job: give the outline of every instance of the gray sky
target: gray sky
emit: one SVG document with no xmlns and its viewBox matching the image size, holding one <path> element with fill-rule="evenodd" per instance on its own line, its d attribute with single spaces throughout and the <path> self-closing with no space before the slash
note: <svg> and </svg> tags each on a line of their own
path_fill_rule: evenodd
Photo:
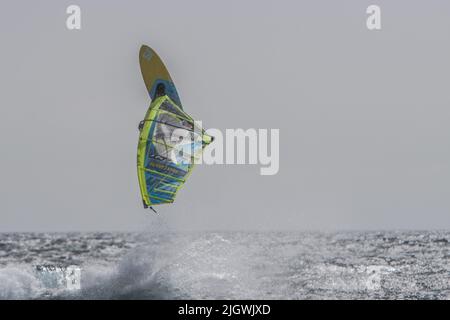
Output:
<svg viewBox="0 0 450 320">
<path fill-rule="evenodd" d="M 229 1 L 182 1 L 9 1 L 2 4 L 0 15 L 1 58 L 0 63 L 0 135 L 1 155 L 0 178 L 0 231 L 137 230 L 162 221 L 175 229 L 421 229 L 450 227 L 450 92 L 448 88 L 450 71 L 450 1 Z M 159 206 L 160 219 L 142 209 L 136 174 L 137 123 L 143 118 L 149 103 L 138 65 L 138 50 L 142 43 L 150 45 L 161 55 L 174 79 L 185 110 L 209 128 L 280 128 L 280 172 L 274 176 L 260 176 L 258 165 L 198 166 L 172 206 Z M 82 31 L 68 31 L 65 26 L 66 6 L 77 3 L 82 8 Z M 382 12 L 382 31 L 371 32 L 366 29 L 366 7 L 371 4 L 380 4 Z"/>
</svg>

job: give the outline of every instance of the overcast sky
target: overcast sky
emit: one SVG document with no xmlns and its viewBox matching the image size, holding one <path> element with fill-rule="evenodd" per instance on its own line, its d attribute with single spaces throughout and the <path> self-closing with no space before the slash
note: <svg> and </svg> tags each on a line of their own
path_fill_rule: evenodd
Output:
<svg viewBox="0 0 450 320">
<path fill-rule="evenodd" d="M 0 146 L 0 231 L 139 230 L 162 221 L 171 228 L 208 230 L 231 229 L 422 229 L 450 227 L 450 36 L 450 1 L 256 1 L 5 1 L 0 12 L 1 57 L 0 62 Z M 185 110 L 209 128 L 280 128 L 280 172 L 274 176 L 260 176 L 259 167 L 250 165 L 198 166 L 179 194 L 175 204 L 157 207 L 160 218 L 142 208 L 136 172 L 137 123 L 143 118 L 150 101 L 139 71 L 138 52 L 142 42 L 153 47 L 164 60 L 176 84 Z M 77 3 L 82 9 L 82 31 L 66 30 L 66 6 Z M 369 31 L 366 27 L 366 7 L 371 4 L 381 5 L 382 31 Z"/>
</svg>

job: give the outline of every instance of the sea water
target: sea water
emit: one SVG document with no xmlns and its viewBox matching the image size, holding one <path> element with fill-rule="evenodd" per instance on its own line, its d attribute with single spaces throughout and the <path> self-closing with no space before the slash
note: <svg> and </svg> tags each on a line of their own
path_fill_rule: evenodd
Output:
<svg viewBox="0 0 450 320">
<path fill-rule="evenodd" d="M 283 299 L 450 299 L 450 232 L 441 231 L 425 232 L 338 232 L 334 233 L 308 232 L 165 232 L 163 233 L 146 232 L 140 233 L 0 233 L 0 299 Z"/>
</svg>

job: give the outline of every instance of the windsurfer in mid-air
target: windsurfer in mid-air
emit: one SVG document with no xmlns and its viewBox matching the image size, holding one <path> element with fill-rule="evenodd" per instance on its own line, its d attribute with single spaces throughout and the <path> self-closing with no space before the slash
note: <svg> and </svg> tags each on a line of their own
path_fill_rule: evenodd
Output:
<svg viewBox="0 0 450 320">
<path fill-rule="evenodd" d="M 139 184 L 144 208 L 149 208 L 156 213 L 154 205 L 173 203 L 177 193 L 184 184 L 193 168 L 195 162 L 178 161 L 178 158 L 173 154 L 184 154 L 184 150 L 190 150 L 186 156 L 191 159 L 199 156 L 204 147 L 212 142 L 212 137 L 206 134 L 204 130 L 195 124 L 195 120 L 184 111 L 174 84 L 165 66 L 157 54 L 150 47 L 142 46 L 140 50 L 139 57 L 142 75 L 148 92 L 152 101 L 144 119 L 139 124 L 139 139 L 137 155 L 137 167 Z M 202 144 L 194 141 L 186 143 L 181 137 L 192 135 L 198 129 L 200 133 Z M 180 139 L 173 139 L 175 133 Z"/>
</svg>

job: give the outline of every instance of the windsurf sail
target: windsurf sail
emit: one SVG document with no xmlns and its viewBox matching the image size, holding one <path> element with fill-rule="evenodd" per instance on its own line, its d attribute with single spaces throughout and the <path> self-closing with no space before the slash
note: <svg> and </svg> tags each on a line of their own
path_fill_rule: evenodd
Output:
<svg viewBox="0 0 450 320">
<path fill-rule="evenodd" d="M 138 145 L 137 160 L 138 177 L 143 204 L 145 208 L 160 204 L 165 204 L 174 202 L 177 193 L 187 180 L 194 166 L 198 161 L 204 148 L 213 141 L 212 137 L 206 134 L 203 128 L 177 104 L 173 97 L 165 92 L 159 95 L 153 95 L 151 90 L 150 95 L 153 99 L 144 119 L 140 122 L 139 127 L 140 132 Z M 154 78 L 153 82 L 158 83 L 158 78 Z M 146 72 L 151 71 L 147 68 Z"/>
</svg>

